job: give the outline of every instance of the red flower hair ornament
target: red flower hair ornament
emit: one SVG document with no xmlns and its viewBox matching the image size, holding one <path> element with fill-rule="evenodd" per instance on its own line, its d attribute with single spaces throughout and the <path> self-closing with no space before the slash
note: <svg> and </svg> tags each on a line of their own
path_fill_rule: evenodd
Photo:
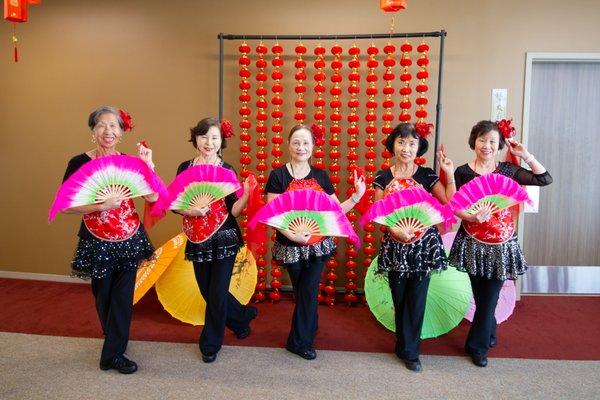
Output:
<svg viewBox="0 0 600 400">
<path fill-rule="evenodd" d="M 123 122 L 123 131 L 125 132 L 130 131 L 134 128 L 134 124 L 131 116 L 127 111 L 123 109 L 119 109 L 119 115 Z"/>
<path fill-rule="evenodd" d="M 516 135 L 516 129 L 512 126 L 511 125 L 512 119 L 503 119 L 496 122 L 499 132 L 505 139 L 509 139 Z"/>
<path fill-rule="evenodd" d="M 230 121 L 227 120 L 222 118 L 220 128 L 222 136 L 227 139 L 230 138 L 234 136 L 233 127 Z"/>
</svg>

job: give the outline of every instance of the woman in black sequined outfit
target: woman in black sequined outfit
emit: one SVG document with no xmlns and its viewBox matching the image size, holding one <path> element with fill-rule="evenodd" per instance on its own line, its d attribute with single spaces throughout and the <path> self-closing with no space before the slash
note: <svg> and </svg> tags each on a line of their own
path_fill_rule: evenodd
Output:
<svg viewBox="0 0 600 400">
<path fill-rule="evenodd" d="M 124 356 L 128 341 L 132 313 L 133 297 L 137 268 L 142 261 L 152 255 L 154 249 L 136 212 L 132 200 L 119 197 L 113 197 L 99 204 L 74 207 L 63 212 L 84 215 L 79 232 L 79 240 L 72 266 L 72 274 L 83 279 L 90 279 L 96 307 L 105 338 L 100 359 L 101 370 L 115 369 L 124 374 L 129 374 L 137 371 L 137 364 Z M 104 106 L 95 110 L 89 115 L 88 122 L 95 148 L 72 158 L 69 162 L 64 176 L 63 182 L 85 164 L 91 160 L 105 156 L 122 154 L 115 149 L 121 140 L 124 132 L 130 129 L 129 120 L 125 121 L 123 112 L 111 107 Z M 138 154 L 153 170 L 152 151 L 138 143 Z M 157 201 L 158 195 L 152 194 L 144 197 L 149 201 Z"/>
<path fill-rule="evenodd" d="M 447 269 L 447 262 L 441 237 L 436 225 L 422 232 L 416 232 L 395 227 L 389 227 L 384 236 L 378 258 L 378 271 L 388 274 L 389 284 L 395 309 L 396 339 L 395 353 L 405 364 L 408 369 L 417 372 L 423 370 L 419 359 L 420 339 L 431 272 Z M 401 123 L 387 136 L 385 147 L 393 156 L 394 163 L 390 168 L 379 171 L 376 175 L 374 183 L 375 189 L 375 200 L 379 200 L 388 194 L 413 187 L 419 187 L 428 191 L 443 204 L 455 193 L 454 180 L 449 181 L 445 187 L 439 182 L 439 178 L 432 169 L 415 164 L 415 159 L 427 153 L 428 143 L 426 139 L 417 134 L 415 125 L 408 123 Z M 450 177 L 453 173 L 453 162 L 439 151 L 440 166 Z"/>
<path fill-rule="evenodd" d="M 474 318 L 465 345 L 465 351 L 470 354 L 474 365 L 484 367 L 488 364 L 487 353 L 490 347 L 496 346 L 496 322 L 494 314 L 500 291 L 506 279 L 514 280 L 528 269 L 517 239 L 511 211 L 506 209 L 498 213 L 492 214 L 484 210 L 476 214 L 462 213 L 458 214 L 462 221 L 451 249 L 449 260 L 459 270 L 467 272 L 471 281 L 476 307 Z M 501 134 L 497 123 L 489 121 L 480 121 L 472 128 L 468 144 L 475 154 L 474 160 L 457 168 L 455 172 L 457 189 L 477 176 L 493 173 L 498 173 L 513 179 L 521 185 L 545 186 L 552 182 L 552 178 L 546 170 L 524 146 L 513 139 L 507 139 Z M 521 158 L 532 170 L 525 169 L 508 162 L 496 162 L 495 158 L 499 151 L 509 142 L 509 151 L 515 156 Z"/>
<path fill-rule="evenodd" d="M 308 245 L 310 236 L 283 230 L 276 232 L 276 240 L 272 251 L 273 257 L 279 265 L 286 267 L 291 279 L 295 295 L 296 305 L 294 310 L 291 328 L 285 349 L 309 361 L 317 357 L 313 346 L 317 325 L 318 288 L 324 264 L 335 250 L 335 244 L 330 236 L 316 243 Z M 297 125 L 291 129 L 288 139 L 289 143 L 290 161 L 270 173 L 265 189 L 268 201 L 287 191 L 298 189 L 308 189 L 323 191 L 337 200 L 334 188 L 326 171 L 309 165 L 315 141 L 315 129 L 304 125 Z M 354 181 L 355 193 L 340 205 L 344 213 L 350 211 L 359 201 L 366 189 L 363 177 L 358 178 L 355 172 Z"/>
<path fill-rule="evenodd" d="M 243 182 L 244 192 L 239 199 L 234 192 L 223 199 L 203 208 L 180 211 L 176 212 L 184 216 L 184 231 L 188 237 L 185 250 L 185 258 L 193 263 L 196 280 L 201 293 L 206 302 L 205 324 L 199 339 L 199 345 L 203 361 L 207 363 L 213 362 L 222 346 L 225 328 L 231 329 L 239 340 L 250 336 L 250 323 L 258 314 L 257 308 L 243 305 L 228 291 L 237 252 L 243 245 L 243 240 L 236 218 L 242 211 L 248 201 L 249 193 L 249 185 Z M 205 164 L 216 165 L 232 170 L 234 167 L 222 160 L 222 151 L 226 146 L 226 136 L 221 122 L 216 118 L 205 118 L 190 130 L 190 141 L 198 153 L 194 159 L 182 162 L 178 167 L 177 175 L 192 166 Z M 207 229 L 206 221 L 210 223 L 208 229 L 214 227 L 215 231 L 205 232 L 196 232 L 202 229 Z M 208 235 L 200 240 L 194 240 L 196 234 Z"/>
</svg>

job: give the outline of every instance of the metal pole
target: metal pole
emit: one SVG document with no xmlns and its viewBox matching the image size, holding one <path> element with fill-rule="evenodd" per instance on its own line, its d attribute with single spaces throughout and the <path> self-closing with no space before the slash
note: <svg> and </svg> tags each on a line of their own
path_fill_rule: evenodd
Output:
<svg viewBox="0 0 600 400">
<path fill-rule="evenodd" d="M 418 37 L 440 37 L 444 31 L 436 31 L 434 32 L 395 33 L 367 34 L 350 34 L 328 35 L 246 35 L 224 34 L 221 33 L 218 35 L 219 39 L 223 38 L 226 40 L 325 40 L 348 39 L 374 39 Z"/>
<path fill-rule="evenodd" d="M 440 137 L 440 123 L 442 107 L 441 98 L 442 93 L 443 73 L 444 46 L 444 42 L 446 34 L 446 30 L 441 30 L 440 41 L 439 65 L 438 78 L 437 98 L 436 107 L 435 129 L 434 148 L 434 157 L 433 168 L 435 169 L 437 165 L 437 152 L 439 147 Z"/>
<path fill-rule="evenodd" d="M 219 81 L 218 86 L 219 84 L 218 93 L 218 117 L 221 121 L 223 117 L 223 92 L 224 70 L 224 38 L 222 33 L 219 33 L 218 37 L 219 39 Z"/>
</svg>

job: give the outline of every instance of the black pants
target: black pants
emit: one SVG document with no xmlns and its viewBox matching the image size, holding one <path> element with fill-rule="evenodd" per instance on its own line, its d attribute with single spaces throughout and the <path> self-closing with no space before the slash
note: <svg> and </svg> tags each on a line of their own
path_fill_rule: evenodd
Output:
<svg viewBox="0 0 600 400">
<path fill-rule="evenodd" d="M 123 355 L 127 347 L 129 336 L 129 332 L 132 316 L 133 298 L 136 276 L 136 270 L 128 270 L 126 271 L 109 271 L 103 278 L 92 278 L 91 285 L 99 318 L 105 337 L 100 360 L 102 364 L 108 364 L 116 356 Z"/>
<path fill-rule="evenodd" d="M 486 355 L 489 348 L 490 340 L 496 337 L 496 325 L 495 313 L 500 291 L 504 283 L 503 281 L 495 279 L 488 279 L 484 277 L 469 275 L 475 302 L 476 308 L 465 346 L 465 350 L 469 353 L 484 356 Z"/>
<path fill-rule="evenodd" d="M 309 261 L 302 260 L 297 263 L 286 266 L 288 272 L 292 283 L 296 302 L 293 314 L 291 328 L 287 341 L 287 347 L 297 351 L 312 349 L 317 328 L 318 314 L 317 310 L 318 306 L 318 297 L 319 284 L 324 266 L 324 259 L 313 259 Z"/>
<path fill-rule="evenodd" d="M 401 278 L 399 272 L 389 271 L 388 274 L 389 284 L 395 309 L 396 339 L 396 344 L 395 353 L 401 358 L 407 360 L 414 360 L 418 358 L 420 353 L 421 332 L 423 323 L 428 289 L 430 277 Z"/>
<path fill-rule="evenodd" d="M 235 255 L 223 259 L 200 263 L 194 262 L 194 273 L 201 293 L 206 302 L 205 324 L 199 339 L 201 354 L 210 355 L 216 354 L 222 347 L 224 336 L 224 331 L 226 326 L 234 332 L 239 332 L 247 328 L 251 317 L 246 313 L 247 307 L 241 304 L 229 291 L 230 282 L 235 259 Z"/>
</svg>

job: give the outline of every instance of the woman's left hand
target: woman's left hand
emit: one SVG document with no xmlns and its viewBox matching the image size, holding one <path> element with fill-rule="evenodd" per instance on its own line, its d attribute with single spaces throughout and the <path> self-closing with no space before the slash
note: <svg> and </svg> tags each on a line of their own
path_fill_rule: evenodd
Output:
<svg viewBox="0 0 600 400">
<path fill-rule="evenodd" d="M 155 166 L 152 160 L 152 150 L 141 143 L 137 143 L 138 151 L 138 155 L 153 171 Z"/>
<path fill-rule="evenodd" d="M 443 151 L 439 150 L 437 154 L 440 168 L 445 172 L 447 176 L 453 176 L 454 172 L 454 167 L 453 163 L 451 159 L 447 157 Z"/>
<path fill-rule="evenodd" d="M 507 139 L 509 146 L 508 148 L 511 154 L 512 154 L 523 159 L 526 159 L 530 157 L 530 154 L 522 143 L 517 142 L 514 138 L 509 138 L 511 139 Z"/>
<path fill-rule="evenodd" d="M 359 177 L 357 172 L 355 169 L 353 173 L 354 183 L 354 187 L 356 195 L 359 199 L 363 196 L 366 190 L 366 185 L 364 177 L 362 176 Z"/>
</svg>

